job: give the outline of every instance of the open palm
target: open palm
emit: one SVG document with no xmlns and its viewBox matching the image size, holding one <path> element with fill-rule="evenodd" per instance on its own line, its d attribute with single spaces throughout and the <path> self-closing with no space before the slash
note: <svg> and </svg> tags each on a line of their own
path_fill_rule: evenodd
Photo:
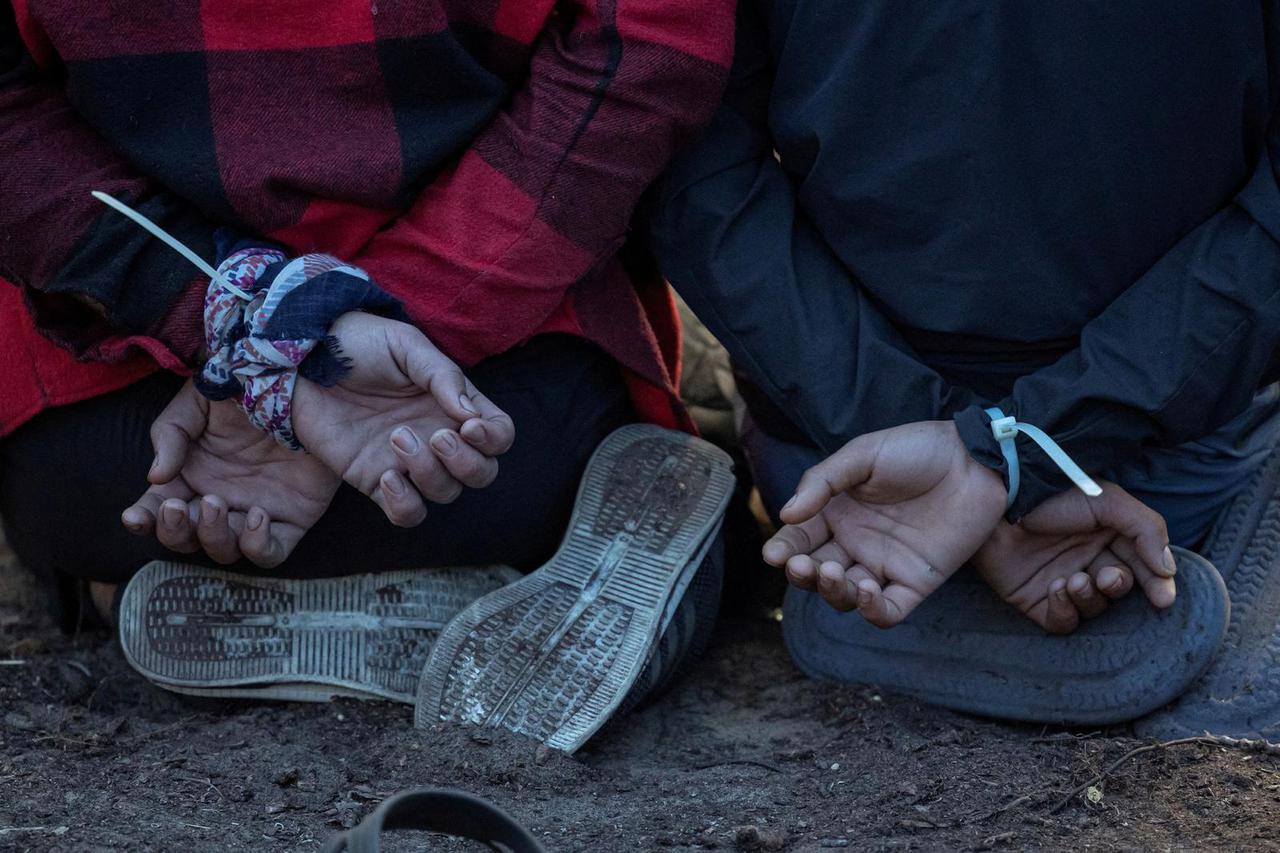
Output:
<svg viewBox="0 0 1280 853">
<path fill-rule="evenodd" d="M 507 450 L 515 439 L 512 420 L 474 387 L 458 367 L 413 326 L 364 313 L 348 313 L 336 322 L 330 330 L 350 368 L 333 386 L 327 387 L 302 379 L 298 381 L 292 401 L 295 432 L 308 451 L 348 483 L 376 501 L 395 525 L 414 526 L 426 518 L 425 502 L 446 503 L 455 499 L 465 487 L 482 488 L 490 484 L 499 472 L 496 457 Z"/>
<path fill-rule="evenodd" d="M 217 562 L 232 563 L 242 556 L 263 567 L 280 564 L 326 510 L 341 481 L 321 461 L 306 453 L 289 450 L 252 425 L 234 401 L 209 402 L 188 381 L 157 419 L 150 430 L 157 457 L 148 478 L 152 486 L 121 516 L 127 528 L 139 535 L 155 534 L 164 546 L 184 554 L 202 550 Z"/>
<path fill-rule="evenodd" d="M 1004 488 L 997 474 L 973 461 L 950 422 L 920 422 L 861 436 L 804 474 L 793 499 L 781 511 L 785 525 L 764 547 L 766 561 L 786 568 L 792 585 L 817 590 L 838 610 L 856 609 L 872 623 L 885 628 L 899 623 L 950 576 L 987 540 L 1004 510 Z"/>
<path fill-rule="evenodd" d="M 1135 578 L 1154 607 L 1165 608 L 1173 603 L 1176 592 L 1173 577 L 1176 567 L 1168 547 L 1168 532 L 1163 518 L 1117 485 L 1100 480 L 1102 495 L 1090 498 L 1074 488 L 1053 497 L 1014 525 L 1002 522 L 972 560 L 974 567 L 999 596 L 1051 633 L 1069 633 L 1084 619 L 1096 617 L 1106 609 L 1108 601 L 1120 598 L 1132 589 Z"/>
</svg>

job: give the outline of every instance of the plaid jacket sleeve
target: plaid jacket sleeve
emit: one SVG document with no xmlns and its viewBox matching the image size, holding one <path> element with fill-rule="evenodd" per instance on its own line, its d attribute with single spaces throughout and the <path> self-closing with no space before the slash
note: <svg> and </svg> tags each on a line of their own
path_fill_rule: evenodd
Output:
<svg viewBox="0 0 1280 853">
<path fill-rule="evenodd" d="M 199 310 L 172 311 L 177 303 L 201 296 L 203 289 L 183 264 L 175 263 L 164 246 L 89 196 L 95 188 L 126 200 L 207 257 L 213 255 L 213 226 L 192 208 L 124 162 L 99 135 L 76 114 L 64 95 L 37 63 L 28 45 L 41 52 L 38 33 L 20 33 L 12 5 L 0 4 L 0 150 L 4 153 L 0 174 L 0 276 L 22 287 L 38 323 L 46 333 L 88 358 L 112 360 L 136 343 L 176 367 L 170 348 L 158 344 L 154 338 L 199 342 L 201 335 L 169 328 L 175 322 L 199 325 Z"/>
<path fill-rule="evenodd" d="M 526 83 L 451 169 L 438 177 L 390 228 L 376 236 L 354 261 L 403 301 L 416 322 L 449 354 L 468 364 L 509 348 L 531 335 L 563 303 L 567 291 L 611 258 L 623 242 L 631 214 L 645 188 L 657 177 L 682 142 L 711 116 L 724 85 L 732 52 L 733 0 L 576 0 L 548 18 L 547 1 L 504 4 L 511 12 L 504 29 L 529 42 L 537 41 Z"/>
</svg>

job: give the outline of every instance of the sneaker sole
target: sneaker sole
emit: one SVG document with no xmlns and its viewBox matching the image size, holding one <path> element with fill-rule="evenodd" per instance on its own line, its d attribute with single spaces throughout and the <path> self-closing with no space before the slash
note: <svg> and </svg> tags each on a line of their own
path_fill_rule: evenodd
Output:
<svg viewBox="0 0 1280 853">
<path fill-rule="evenodd" d="M 927 599 L 904 623 L 887 631 L 873 627 L 855 612 L 843 614 L 831 609 L 818 595 L 790 589 L 785 600 L 783 627 L 788 650 L 803 672 L 820 679 L 873 685 L 951 709 L 1015 721 L 1059 724 L 1102 725 L 1127 722 L 1160 707 L 1182 693 L 1209 665 L 1224 636 L 1230 609 L 1223 581 L 1213 565 L 1197 555 L 1174 548 L 1178 563 L 1178 596 L 1172 607 L 1158 612 L 1137 592 L 1111 604 L 1104 616 L 1086 622 L 1070 636 L 1051 636 L 1002 601 L 974 573 L 963 570 Z"/>
<path fill-rule="evenodd" d="M 1138 734 L 1163 739 L 1199 735 L 1206 733 L 1280 742 L 1280 637 L 1280 451 L 1267 460 L 1222 515 L 1205 544 L 1205 556 L 1221 569 L 1231 601 L 1231 618 L 1222 648 L 1208 671 L 1170 707 L 1135 724 Z"/>
<path fill-rule="evenodd" d="M 630 425 L 614 432 L 597 448 L 584 473 L 566 537 L 554 557 L 537 571 L 471 605 L 445 629 L 432 651 L 420 684 L 415 723 L 422 729 L 442 721 L 508 728 L 570 753 L 579 748 L 617 709 L 642 669 L 680 585 L 692 576 L 688 569 L 720 520 L 735 484 L 728 455 L 703 440 L 650 425 Z"/>
<path fill-rule="evenodd" d="M 475 600 L 521 577 L 514 569 L 499 567 L 402 571 L 314 580 L 269 579 L 165 561 L 150 562 L 129 582 L 120 605 L 120 641 L 127 660 L 142 676 L 171 691 L 195 695 L 326 702 L 336 694 L 412 702 L 429 650 L 448 621 Z"/>
</svg>

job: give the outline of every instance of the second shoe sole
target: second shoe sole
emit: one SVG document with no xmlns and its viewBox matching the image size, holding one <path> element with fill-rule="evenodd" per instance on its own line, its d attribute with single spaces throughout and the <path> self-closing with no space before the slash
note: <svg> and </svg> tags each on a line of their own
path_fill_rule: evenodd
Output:
<svg viewBox="0 0 1280 853">
<path fill-rule="evenodd" d="M 669 602 L 696 567 L 691 565 L 718 524 L 734 486 L 728 455 L 701 439 L 652 426 L 632 425 L 611 433 L 594 454 L 584 474 L 566 538 L 550 562 L 528 576 L 472 604 L 448 626 L 433 649 L 421 681 L 416 717 L 420 728 L 442 721 L 505 727 L 572 753 L 612 715 L 636 680 L 661 629 Z"/>
</svg>

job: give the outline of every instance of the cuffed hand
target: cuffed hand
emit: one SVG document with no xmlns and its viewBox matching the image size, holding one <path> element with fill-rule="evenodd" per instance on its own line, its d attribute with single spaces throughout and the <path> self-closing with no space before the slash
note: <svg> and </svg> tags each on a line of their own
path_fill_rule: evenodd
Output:
<svg viewBox="0 0 1280 853">
<path fill-rule="evenodd" d="M 973 460 L 949 420 L 915 423 L 861 436 L 805 473 L 793 497 L 780 513 L 785 526 L 763 546 L 765 561 L 786 569 L 788 580 L 801 589 L 817 590 L 829 604 L 840 610 L 857 609 L 869 621 L 882 628 L 898 624 L 962 565 L 990 536 L 1003 514 L 1006 492 L 999 475 Z"/>
</svg>

